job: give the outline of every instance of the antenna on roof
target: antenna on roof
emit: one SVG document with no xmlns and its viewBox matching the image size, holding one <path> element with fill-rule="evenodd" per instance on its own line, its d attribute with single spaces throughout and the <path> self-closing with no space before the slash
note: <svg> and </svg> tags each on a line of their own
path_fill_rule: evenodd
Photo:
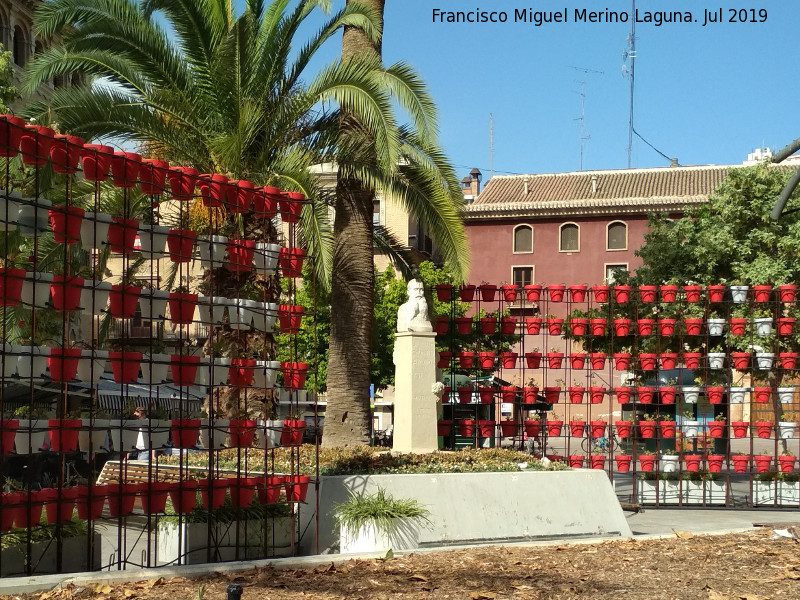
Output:
<svg viewBox="0 0 800 600">
<path fill-rule="evenodd" d="M 588 74 L 596 74 L 603 75 L 605 72 L 580 67 L 570 66 L 570 68 L 583 73 L 583 78 L 581 84 L 581 89 L 580 93 L 581 99 L 581 114 L 578 119 L 580 122 L 579 134 L 580 154 L 580 165 L 579 170 L 583 171 L 584 142 L 592 137 L 585 133 L 585 113 L 586 91 L 587 78 Z"/>
<path fill-rule="evenodd" d="M 634 99 L 635 77 L 635 61 L 636 57 L 635 40 L 635 19 L 631 19 L 631 30 L 628 39 L 628 46 L 623 53 L 623 62 L 626 63 L 630 58 L 630 65 L 623 64 L 622 71 L 623 76 L 629 77 L 630 81 L 629 120 L 628 136 L 627 159 L 627 165 L 630 169 L 632 165 L 632 149 L 634 129 Z M 632 9 L 631 14 L 636 15 L 636 0 L 632 0 Z"/>
<path fill-rule="evenodd" d="M 494 114 L 490 113 L 489 118 L 489 167 L 490 175 L 489 179 L 493 178 L 493 115 Z"/>
</svg>

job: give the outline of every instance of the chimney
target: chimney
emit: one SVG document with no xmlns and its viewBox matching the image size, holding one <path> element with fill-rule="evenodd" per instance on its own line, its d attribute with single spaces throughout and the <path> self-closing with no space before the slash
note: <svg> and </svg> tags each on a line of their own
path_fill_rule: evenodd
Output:
<svg viewBox="0 0 800 600">
<path fill-rule="evenodd" d="M 598 183 L 598 179 L 596 175 L 592 175 L 591 180 L 592 194 L 596 194 L 597 193 Z"/>
<path fill-rule="evenodd" d="M 529 193 L 529 185 L 527 177 L 525 180 L 524 178 L 523 186 L 524 194 L 526 197 Z"/>
<path fill-rule="evenodd" d="M 670 161 L 670 167 L 678 167 L 680 166 L 679 162 L 677 158 L 671 158 Z"/>
<path fill-rule="evenodd" d="M 482 173 L 478 168 L 474 168 L 470 171 L 471 183 L 471 190 L 472 194 L 476 197 L 480 194 L 481 188 Z"/>
</svg>

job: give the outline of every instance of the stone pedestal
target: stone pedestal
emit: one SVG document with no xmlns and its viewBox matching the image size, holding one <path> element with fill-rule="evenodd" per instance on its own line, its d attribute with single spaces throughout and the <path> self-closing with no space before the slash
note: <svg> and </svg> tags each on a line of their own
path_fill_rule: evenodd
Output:
<svg viewBox="0 0 800 600">
<path fill-rule="evenodd" d="M 428 453 L 438 449 L 437 430 L 437 406 L 432 387 L 436 380 L 436 365 L 435 332 L 400 332 L 396 334 L 394 349 L 395 381 L 393 450 L 400 452 Z"/>
</svg>

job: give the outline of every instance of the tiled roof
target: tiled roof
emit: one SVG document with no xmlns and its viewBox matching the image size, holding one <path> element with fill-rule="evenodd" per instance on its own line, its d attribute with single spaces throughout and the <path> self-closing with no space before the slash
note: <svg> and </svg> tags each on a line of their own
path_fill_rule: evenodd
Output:
<svg viewBox="0 0 800 600">
<path fill-rule="evenodd" d="M 573 172 L 569 173 L 503 176 L 496 176 L 491 179 L 474 203 L 466 207 L 466 219 L 529 215 L 534 216 L 558 216 L 568 214 L 638 213 L 679 209 L 684 205 L 704 202 L 723 180 L 731 166 L 713 166 L 705 166 Z"/>
</svg>

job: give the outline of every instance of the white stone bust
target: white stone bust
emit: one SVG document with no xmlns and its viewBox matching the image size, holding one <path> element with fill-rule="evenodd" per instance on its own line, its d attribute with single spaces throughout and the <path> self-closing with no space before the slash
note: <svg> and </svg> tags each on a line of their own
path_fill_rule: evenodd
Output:
<svg viewBox="0 0 800 600">
<path fill-rule="evenodd" d="M 407 285 L 408 301 L 399 307 L 397 329 L 398 332 L 407 332 L 411 331 L 420 332 L 429 332 L 433 330 L 429 319 L 427 302 L 424 293 L 424 285 L 422 281 L 417 279 L 411 279 Z"/>
</svg>

